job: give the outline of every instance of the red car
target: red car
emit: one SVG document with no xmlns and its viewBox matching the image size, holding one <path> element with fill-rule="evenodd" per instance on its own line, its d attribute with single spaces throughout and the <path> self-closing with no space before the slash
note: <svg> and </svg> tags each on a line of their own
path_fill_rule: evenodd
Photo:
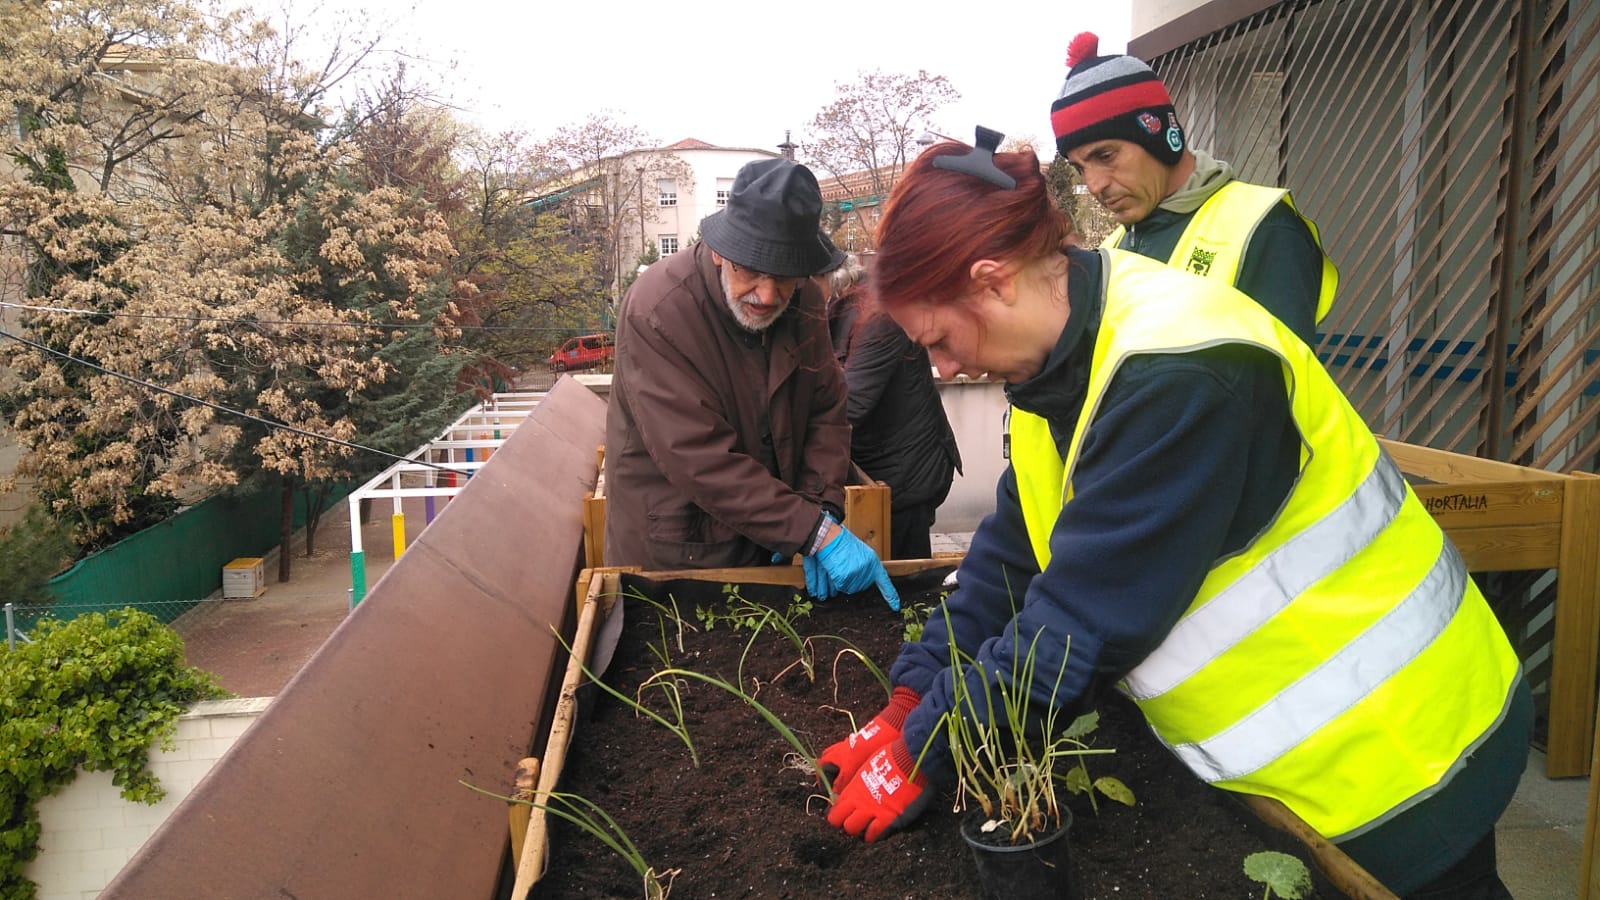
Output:
<svg viewBox="0 0 1600 900">
<path fill-rule="evenodd" d="M 570 338 L 547 360 L 552 371 L 558 373 L 567 371 L 609 366 L 614 354 L 614 345 L 613 336 L 609 333 L 597 333 Z"/>
</svg>

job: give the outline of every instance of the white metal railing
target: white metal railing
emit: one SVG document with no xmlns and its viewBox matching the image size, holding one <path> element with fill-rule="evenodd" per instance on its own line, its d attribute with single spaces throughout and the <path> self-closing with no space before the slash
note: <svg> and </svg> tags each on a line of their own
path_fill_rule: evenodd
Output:
<svg viewBox="0 0 1600 900">
<path fill-rule="evenodd" d="M 467 411 L 434 438 L 408 455 L 408 461 L 391 465 L 349 495 L 352 588 L 350 604 L 353 608 L 366 594 L 366 572 L 360 511 L 363 500 L 389 499 L 392 505 L 391 522 L 395 559 L 403 553 L 406 542 L 406 527 L 403 501 L 408 498 L 422 498 L 425 502 L 425 526 L 434 519 L 437 498 L 453 498 L 525 419 L 545 396 L 544 392 L 499 392 Z"/>
</svg>

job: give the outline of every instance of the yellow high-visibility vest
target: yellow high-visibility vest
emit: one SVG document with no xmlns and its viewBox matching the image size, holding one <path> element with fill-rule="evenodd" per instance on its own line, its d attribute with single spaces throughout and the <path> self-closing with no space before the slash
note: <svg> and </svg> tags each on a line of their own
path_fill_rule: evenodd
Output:
<svg viewBox="0 0 1600 900">
<path fill-rule="evenodd" d="M 1279 201 L 1285 202 L 1299 215 L 1289 191 L 1231 180 L 1216 191 L 1191 218 L 1168 259 L 1168 265 L 1205 277 L 1216 278 L 1229 285 L 1236 285 L 1239 269 L 1253 235 L 1262 220 Z M 1320 323 L 1330 310 L 1338 282 L 1337 269 L 1324 251 L 1322 255 L 1322 271 L 1315 321 Z M 1103 248 L 1118 248 L 1127 230 L 1119 224 L 1102 243 Z M 1310 219 L 1300 216 L 1318 247 L 1322 247 L 1317 227 Z"/>
<path fill-rule="evenodd" d="M 1050 563 L 1049 537 L 1057 519 L 1072 503 L 1071 477 L 1086 434 L 1118 366 L 1135 354 L 1184 353 L 1229 343 L 1254 345 L 1279 356 L 1302 446 L 1298 478 L 1282 509 L 1251 544 L 1215 564 L 1173 630 L 1122 682 L 1164 742 L 1201 778 L 1221 788 L 1277 798 L 1330 840 L 1354 837 L 1434 791 L 1460 766 L 1503 716 L 1521 664 L 1455 549 L 1311 351 L 1283 325 L 1242 294 L 1215 281 L 1194 279 L 1133 253 L 1103 249 L 1109 276 L 1084 406 L 1063 458 L 1043 417 L 1011 409 L 1011 458 L 1028 534 L 1042 573 Z"/>
</svg>

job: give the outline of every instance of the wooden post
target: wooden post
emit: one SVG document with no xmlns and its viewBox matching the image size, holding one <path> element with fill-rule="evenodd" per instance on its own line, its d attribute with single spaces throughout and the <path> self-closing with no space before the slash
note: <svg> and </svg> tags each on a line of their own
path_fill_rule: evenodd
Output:
<svg viewBox="0 0 1600 900">
<path fill-rule="evenodd" d="M 597 476 L 595 490 L 585 494 L 582 516 L 584 531 L 585 567 L 598 568 L 604 566 L 604 554 L 606 515 L 605 497 L 606 493 L 604 461 L 605 448 L 602 444 L 596 451 Z"/>
<path fill-rule="evenodd" d="M 1547 744 L 1547 774 L 1553 777 L 1579 776 L 1588 772 L 1592 757 L 1596 701 L 1597 649 L 1600 645 L 1600 501 L 1600 477 L 1575 472 L 1565 480 L 1562 514 L 1554 627 L 1551 650 L 1549 734 Z"/>
<path fill-rule="evenodd" d="M 850 485 L 845 487 L 845 518 L 843 524 L 854 535 L 872 548 L 880 560 L 890 558 L 890 488 L 882 482 L 876 482 L 870 485 Z"/>
</svg>

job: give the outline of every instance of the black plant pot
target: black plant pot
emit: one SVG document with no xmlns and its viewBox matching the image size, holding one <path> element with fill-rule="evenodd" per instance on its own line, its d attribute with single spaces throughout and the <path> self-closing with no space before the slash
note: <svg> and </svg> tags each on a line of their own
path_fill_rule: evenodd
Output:
<svg viewBox="0 0 1600 900">
<path fill-rule="evenodd" d="M 986 835 L 980 830 L 986 818 L 979 811 L 969 814 L 961 820 L 961 834 L 973 853 L 983 900 L 1072 900 L 1077 896 L 1070 864 L 1071 844 L 1067 837 L 1072 821 L 1070 810 L 1062 808 L 1062 826 L 1030 843 L 1015 845 L 1006 842 L 1005 836 L 998 831 Z"/>
</svg>

